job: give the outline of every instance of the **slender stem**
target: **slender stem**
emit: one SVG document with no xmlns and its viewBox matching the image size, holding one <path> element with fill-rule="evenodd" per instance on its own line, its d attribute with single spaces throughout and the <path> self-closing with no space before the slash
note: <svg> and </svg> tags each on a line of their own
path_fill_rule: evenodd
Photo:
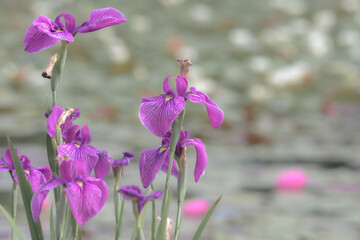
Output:
<svg viewBox="0 0 360 240">
<path fill-rule="evenodd" d="M 17 182 L 13 181 L 12 191 L 11 198 L 12 205 L 11 206 L 11 215 L 14 221 L 15 222 L 17 210 L 18 188 Z M 13 240 L 14 233 L 14 229 L 12 227 L 11 234 L 11 240 Z"/>
<path fill-rule="evenodd" d="M 152 199 L 152 214 L 151 229 L 151 240 L 154 240 L 155 238 L 155 229 L 156 221 L 156 217 L 155 213 L 156 215 L 155 203 L 155 199 Z M 153 185 L 152 183 L 151 185 L 151 189 L 154 190 Z"/>
<path fill-rule="evenodd" d="M 161 218 L 159 226 L 157 235 L 157 239 L 159 239 L 161 235 L 165 233 L 165 232 L 167 217 L 165 209 L 166 209 L 166 204 L 169 200 L 169 181 L 170 179 L 173 162 L 174 157 L 175 155 L 176 145 L 180 135 L 181 128 L 183 121 L 185 113 L 185 109 L 184 109 L 173 123 L 172 126 L 172 133 L 170 143 L 170 152 L 169 163 L 168 172 L 166 178 L 164 195 L 162 203 L 161 212 Z"/>
<path fill-rule="evenodd" d="M 182 206 L 186 195 L 187 177 L 186 162 L 187 164 L 186 155 L 186 149 L 184 149 L 182 155 L 182 156 L 179 162 L 179 172 L 177 190 L 177 206 L 178 204 L 176 222 L 174 236 L 174 240 L 177 240 L 181 222 L 181 218 Z"/>
<path fill-rule="evenodd" d="M 122 221 L 123 210 L 124 204 L 124 199 L 122 200 L 121 207 L 120 206 L 120 197 L 118 191 L 117 193 L 120 184 L 122 169 L 122 167 L 119 167 L 115 177 L 114 190 L 114 199 L 115 217 L 116 223 L 115 240 L 119 239 L 120 237 Z"/>
<path fill-rule="evenodd" d="M 53 105 L 56 103 L 56 90 L 53 90 L 52 93 L 53 103 L 52 101 Z"/>
</svg>

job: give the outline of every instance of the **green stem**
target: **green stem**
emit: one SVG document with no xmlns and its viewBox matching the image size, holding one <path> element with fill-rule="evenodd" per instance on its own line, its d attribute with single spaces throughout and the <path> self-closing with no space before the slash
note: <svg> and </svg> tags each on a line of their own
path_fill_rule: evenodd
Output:
<svg viewBox="0 0 360 240">
<path fill-rule="evenodd" d="M 18 188 L 17 182 L 13 181 L 12 191 L 11 198 L 12 205 L 11 206 L 11 216 L 15 222 L 17 210 Z M 11 240 L 13 240 L 14 233 L 14 229 L 12 227 L 11 234 Z"/>
<path fill-rule="evenodd" d="M 151 229 L 151 240 L 154 240 L 155 238 L 155 233 L 156 217 L 155 200 L 156 199 L 152 199 L 152 214 Z M 154 190 L 153 185 L 152 183 L 151 185 L 151 189 Z"/>
<path fill-rule="evenodd" d="M 177 206 L 178 204 L 177 212 L 175 229 L 174 236 L 174 240 L 177 240 L 181 222 L 181 217 L 182 207 L 186 194 L 186 186 L 187 186 L 186 182 L 187 176 L 186 163 L 186 159 L 185 152 L 183 152 L 183 155 L 179 162 L 179 172 L 177 190 Z M 185 149 L 182 151 L 186 151 Z"/>
<path fill-rule="evenodd" d="M 115 240 L 119 239 L 120 238 L 121 230 L 122 220 L 124 205 L 124 199 L 122 199 L 120 207 L 120 196 L 118 192 L 118 190 L 120 183 L 121 177 L 122 167 L 120 167 L 117 172 L 115 177 L 114 190 L 114 203 L 115 213 L 116 225 Z"/>
<path fill-rule="evenodd" d="M 166 210 L 166 206 L 168 202 L 170 197 L 169 194 L 169 181 L 170 179 L 173 162 L 173 160 L 175 155 L 176 145 L 178 141 L 180 134 L 181 128 L 183 121 L 185 113 L 185 108 L 175 120 L 172 125 L 172 133 L 170 143 L 170 150 L 169 165 L 167 174 L 166 178 L 165 187 L 162 204 L 161 211 L 161 218 L 157 232 L 156 237 L 156 239 L 162 240 L 165 235 L 166 225 L 167 220 L 168 216 L 168 212 Z"/>
</svg>

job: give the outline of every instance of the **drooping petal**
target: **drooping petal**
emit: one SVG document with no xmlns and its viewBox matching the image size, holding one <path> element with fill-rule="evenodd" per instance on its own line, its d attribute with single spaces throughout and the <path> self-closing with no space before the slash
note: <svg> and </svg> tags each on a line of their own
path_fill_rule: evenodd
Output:
<svg viewBox="0 0 360 240">
<path fill-rule="evenodd" d="M 224 116 L 223 115 L 223 111 L 205 94 L 199 91 L 196 91 L 195 88 L 191 88 L 191 92 L 186 93 L 185 97 L 191 101 L 197 103 L 204 103 L 206 107 L 211 125 L 215 128 L 219 128 L 223 121 Z"/>
<path fill-rule="evenodd" d="M 63 144 L 58 146 L 58 153 L 60 157 L 67 155 L 69 158 L 79 162 L 82 164 L 84 172 L 84 176 L 88 176 L 94 168 L 96 165 L 98 160 L 97 149 L 89 145 L 84 145 L 76 146 L 75 144 L 69 143 L 67 144 Z"/>
<path fill-rule="evenodd" d="M 174 158 L 173 162 L 171 174 L 172 175 L 177 178 L 179 173 L 179 172 L 176 161 Z M 161 165 L 161 170 L 166 173 L 168 172 L 169 164 L 169 158 L 166 158 L 164 162 L 162 166 Z"/>
<path fill-rule="evenodd" d="M 194 172 L 195 183 L 196 181 L 197 183 L 201 176 L 203 176 L 205 172 L 205 168 L 207 164 L 207 157 L 205 149 L 205 145 L 202 143 L 200 139 L 188 139 L 188 140 L 184 142 L 183 147 L 190 146 L 188 145 L 192 145 L 195 147 L 196 153 L 196 162 Z"/>
<path fill-rule="evenodd" d="M 64 27 L 69 33 L 74 34 L 75 29 L 76 25 L 76 19 L 71 15 L 67 13 L 63 13 L 59 15 L 58 15 L 55 20 L 55 23 L 59 25 L 60 26 Z M 63 24 L 61 20 L 61 17 L 64 17 L 65 21 L 65 27 Z"/>
<path fill-rule="evenodd" d="M 140 171 L 141 182 L 142 182 L 144 188 L 146 188 L 151 184 L 155 177 L 158 172 L 162 166 L 165 160 L 169 158 L 170 153 L 169 148 L 155 148 L 151 149 L 148 149 L 143 151 L 141 156 L 139 165 Z"/>
<path fill-rule="evenodd" d="M 108 192 L 106 185 L 102 180 L 91 178 L 94 180 L 90 181 L 87 177 L 87 180 L 80 180 L 76 182 L 72 182 L 67 185 L 65 189 L 65 193 L 67 197 L 69 204 L 70 209 L 75 219 L 79 225 L 83 225 L 92 218 L 101 210 L 105 203 L 104 199 L 106 200 Z"/>
<path fill-rule="evenodd" d="M 140 120 L 145 127 L 151 132 L 157 136 L 164 136 L 169 129 L 171 125 L 178 115 L 182 112 L 185 107 L 185 101 L 184 97 L 179 96 L 165 95 L 166 94 L 155 97 L 142 98 L 139 113 Z"/>
<path fill-rule="evenodd" d="M 31 202 L 31 206 L 33 218 L 35 222 L 37 221 L 41 211 L 42 204 L 44 200 L 49 192 L 49 188 L 50 189 L 54 188 L 64 183 L 56 179 L 53 179 L 41 185 L 35 193 L 33 197 Z"/>
<path fill-rule="evenodd" d="M 96 31 L 101 29 L 104 28 L 122 23 L 127 21 L 124 15 L 119 11 L 113 8 L 102 8 L 104 9 L 99 9 L 93 10 L 90 14 L 90 18 L 86 21 L 80 26 L 76 27 L 75 32 L 84 33 Z"/>
<path fill-rule="evenodd" d="M 176 86 L 177 94 L 180 96 L 184 96 L 186 92 L 188 87 L 188 83 L 185 77 L 184 77 L 180 75 L 178 75 L 176 79 Z"/>
<path fill-rule="evenodd" d="M 98 155 L 98 161 L 94 169 L 94 171 L 96 178 L 105 179 L 108 174 L 110 170 L 110 164 L 109 157 L 106 151 L 101 151 L 97 153 Z"/>
<path fill-rule="evenodd" d="M 64 111 L 65 110 L 59 107 L 55 104 L 52 110 L 50 115 L 47 120 L 47 131 L 50 137 L 55 138 L 56 126 L 57 124 L 58 126 L 59 119 L 62 114 Z"/>
</svg>

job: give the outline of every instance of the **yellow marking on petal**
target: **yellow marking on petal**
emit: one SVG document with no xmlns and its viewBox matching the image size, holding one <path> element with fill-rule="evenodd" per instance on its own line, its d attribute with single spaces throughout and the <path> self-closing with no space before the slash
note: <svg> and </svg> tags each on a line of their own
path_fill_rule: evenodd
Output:
<svg viewBox="0 0 360 240">
<path fill-rule="evenodd" d="M 165 100 L 166 102 L 174 97 L 170 95 L 171 96 L 167 96 Z"/>
<path fill-rule="evenodd" d="M 165 148 L 162 148 L 159 150 L 159 154 L 166 150 L 168 148 L 163 147 Z"/>
<path fill-rule="evenodd" d="M 24 170 L 24 171 L 28 176 L 29 174 L 29 170 Z"/>
<path fill-rule="evenodd" d="M 80 186 L 82 189 L 83 187 L 83 182 L 79 181 L 78 180 L 77 185 Z"/>
<path fill-rule="evenodd" d="M 73 144 L 78 148 L 81 146 L 78 144 Z"/>
</svg>

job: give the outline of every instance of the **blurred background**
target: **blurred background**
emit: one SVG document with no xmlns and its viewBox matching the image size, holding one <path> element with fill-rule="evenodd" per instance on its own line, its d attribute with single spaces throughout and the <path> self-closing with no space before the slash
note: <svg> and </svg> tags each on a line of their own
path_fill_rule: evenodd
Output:
<svg viewBox="0 0 360 240">
<path fill-rule="evenodd" d="M 216 240 L 248 239 L 255 240 L 313 240 L 317 239 L 338 240 L 354 240 L 360 238 L 360 158 L 360 68 L 360 0 L 354 0 L 270 0 L 266 1 L 242 0 L 163 0 L 83 1 L 59 0 L 41 1 L 3 0 L 0 4 L 0 156 L 4 156 L 7 147 L 6 135 L 10 136 L 21 154 L 27 154 L 35 167 L 47 164 L 45 143 L 46 121 L 44 114 L 51 99 L 49 80 L 40 77 L 51 56 L 59 49 L 60 44 L 35 54 L 24 53 L 22 43 L 26 30 L 37 16 L 44 15 L 54 20 L 60 13 L 67 12 L 75 16 L 78 25 L 87 20 L 91 11 L 98 8 L 113 7 L 121 11 L 127 18 L 127 23 L 86 34 L 77 34 L 73 43 L 69 44 L 67 63 L 57 94 L 58 106 L 82 109 L 77 124 L 89 124 L 92 136 L 92 145 L 99 149 L 106 149 L 114 159 L 122 158 L 122 151 L 132 151 L 137 156 L 125 171 L 123 184 L 139 184 L 138 160 L 142 150 L 160 146 L 160 140 L 145 129 L 137 117 L 141 97 L 162 95 L 162 83 L 166 76 L 179 74 L 176 57 L 190 58 L 193 64 L 190 70 L 189 84 L 211 97 L 224 112 L 225 119 L 220 129 L 211 129 L 204 105 L 188 103 L 183 128 L 190 130 L 192 138 L 200 138 L 207 147 L 208 163 L 205 175 L 195 185 L 192 174 L 195 160 L 194 149 L 188 148 L 189 170 L 187 199 L 199 198 L 212 202 L 222 193 L 223 198 L 204 232 L 203 239 Z M 109 202 L 99 215 L 84 226 L 84 239 L 112 239 L 114 228 L 111 185 L 113 180 L 111 174 L 106 180 L 109 185 Z M 203 216 L 184 215 L 180 239 L 190 239 Z M 10 208 L 11 178 L 4 171 L 0 176 L 0 203 Z M 133 226 L 130 202 L 127 209 L 129 216 L 123 226 L 123 239 L 129 239 Z M 10 239 L 10 226 L 1 214 L 0 219 L 0 239 Z M 27 233 L 25 213 L 19 203 L 18 219 L 22 232 Z M 165 174 L 159 173 L 155 183 L 156 188 L 162 189 Z M 44 212 L 42 220 L 46 230 L 48 212 Z M 175 179 L 171 185 L 175 193 Z M 175 219 L 175 202 L 172 215 Z"/>
</svg>

